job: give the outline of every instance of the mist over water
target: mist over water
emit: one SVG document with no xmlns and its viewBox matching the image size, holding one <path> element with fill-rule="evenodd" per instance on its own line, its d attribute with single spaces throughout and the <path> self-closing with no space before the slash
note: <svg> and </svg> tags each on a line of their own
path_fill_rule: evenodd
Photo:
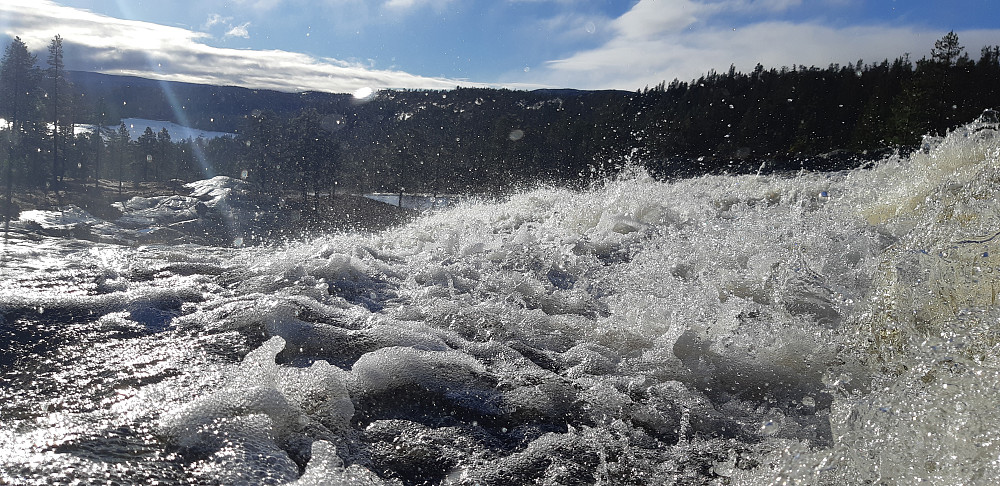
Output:
<svg viewBox="0 0 1000 486">
<path fill-rule="evenodd" d="M 21 484 L 117 483 L 278 484 L 724 484 L 986 483 L 1000 474 L 1000 367 L 997 363 L 1000 223 L 1000 145 L 995 120 L 982 119 L 939 139 L 928 138 L 925 150 L 845 172 L 762 176 L 711 176 L 661 183 L 638 170 L 582 192 L 548 187 L 526 191 L 500 203 L 465 201 L 380 233 L 341 233 L 275 247 L 225 249 L 193 245 L 125 247 L 68 239 L 12 239 L 5 248 L 0 300 L 0 380 L 0 481 Z"/>
</svg>

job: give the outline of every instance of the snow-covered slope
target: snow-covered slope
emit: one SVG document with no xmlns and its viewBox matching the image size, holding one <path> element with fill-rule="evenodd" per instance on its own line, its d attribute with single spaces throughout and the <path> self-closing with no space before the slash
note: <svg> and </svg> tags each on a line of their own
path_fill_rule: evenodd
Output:
<svg viewBox="0 0 1000 486">
<path fill-rule="evenodd" d="M 143 133 L 146 127 L 151 128 L 153 132 L 158 134 L 163 128 L 166 128 L 171 137 L 172 142 L 190 138 L 196 140 L 199 136 L 208 139 L 235 135 L 232 133 L 201 130 L 179 125 L 175 123 L 167 121 L 152 120 L 137 118 L 127 118 L 121 120 L 129 131 L 132 140 L 137 140 Z M 76 133 L 92 132 L 97 128 L 93 125 L 81 124 L 76 126 Z M 117 130 L 115 126 L 107 127 L 112 130 Z M 2 119 L 0 119 L 0 126 L 6 122 Z"/>
<path fill-rule="evenodd" d="M 142 119 L 138 118 L 128 118 L 121 120 L 129 130 L 133 140 L 137 140 L 143 133 L 146 127 L 151 128 L 154 133 L 158 133 L 165 127 L 174 141 L 190 138 L 195 139 L 200 136 L 207 139 L 215 138 L 235 135 L 231 133 L 200 130 L 183 126 L 172 122 Z"/>
</svg>

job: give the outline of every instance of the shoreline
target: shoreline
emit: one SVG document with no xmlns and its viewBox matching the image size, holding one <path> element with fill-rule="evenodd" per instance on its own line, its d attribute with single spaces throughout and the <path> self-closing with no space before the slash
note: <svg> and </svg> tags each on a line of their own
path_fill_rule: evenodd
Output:
<svg viewBox="0 0 1000 486">
<path fill-rule="evenodd" d="M 154 237 L 151 232 L 135 243 L 173 243 L 190 241 L 218 246 L 228 246 L 227 241 L 237 238 L 249 244 L 265 243 L 269 241 L 341 231 L 377 232 L 406 223 L 418 215 L 419 211 L 401 208 L 358 195 L 339 195 L 335 197 L 303 198 L 300 192 L 286 191 L 278 196 L 262 194 L 250 189 L 241 192 L 237 198 L 245 207 L 230 212 L 243 221 L 244 234 L 224 235 L 220 225 L 216 224 L 223 217 L 207 209 L 201 201 L 210 203 L 208 196 L 195 196 L 183 181 L 130 183 L 119 185 L 118 181 L 100 180 L 98 189 L 92 180 L 83 182 L 66 178 L 60 191 L 14 188 L 11 230 L 50 236 L 104 240 L 93 233 L 94 226 L 115 224 L 134 217 L 138 213 L 129 202 L 136 198 L 144 198 L 157 203 L 172 199 L 190 204 L 191 217 L 188 221 L 150 222 L 151 228 L 160 231 L 160 236 Z M 21 219 L 23 212 L 42 211 L 62 212 L 74 206 L 100 221 L 94 222 L 64 222 L 58 225 L 47 225 Z M 7 201 L 0 195 L 0 218 L 4 217 L 3 208 Z M 256 228 L 262 214 L 267 215 L 266 222 Z"/>
</svg>

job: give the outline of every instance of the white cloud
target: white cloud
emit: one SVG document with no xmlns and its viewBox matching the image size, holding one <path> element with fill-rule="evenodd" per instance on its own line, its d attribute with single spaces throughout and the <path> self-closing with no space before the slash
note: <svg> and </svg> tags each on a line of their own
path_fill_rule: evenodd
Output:
<svg viewBox="0 0 1000 486">
<path fill-rule="evenodd" d="M 735 0 L 728 2 L 727 8 L 746 10 L 757 10 L 784 11 L 802 5 L 802 0 Z"/>
<path fill-rule="evenodd" d="M 426 77 L 398 71 L 370 69 L 360 65 L 335 60 L 319 59 L 305 54 L 276 50 L 248 50 L 221 48 L 205 44 L 211 38 L 208 34 L 145 22 L 118 19 L 79 9 L 61 6 L 49 0 L 4 0 L 0 3 L 1 33 L 20 36 L 33 52 L 43 52 L 53 35 L 62 34 L 67 54 L 67 68 L 205 84 L 230 85 L 288 91 L 324 91 L 350 93 L 362 88 L 406 88 L 449 89 L 459 85 L 473 85 L 462 80 Z M 243 35 L 250 24 L 244 24 L 229 30 L 231 35 Z"/>
<path fill-rule="evenodd" d="M 212 13 L 202 27 L 202 30 L 208 31 L 213 29 L 218 26 L 225 30 L 223 37 L 226 38 L 236 37 L 246 39 L 250 39 L 249 28 L 251 22 L 245 22 L 242 24 L 236 25 L 232 25 L 233 17 L 226 17 L 219 14 Z"/>
<path fill-rule="evenodd" d="M 614 29 L 613 24 L 613 19 L 597 14 L 589 14 L 565 13 L 553 17 L 541 19 L 534 19 L 523 28 L 525 35 L 532 35 L 537 36 L 549 45 L 567 45 L 585 43 L 592 43 L 596 40 L 605 39 L 610 31 Z M 520 1 L 538 1 L 536 0 L 516 0 Z"/>
<path fill-rule="evenodd" d="M 240 25 L 231 27 L 226 33 L 224 37 L 238 37 L 246 39 L 249 39 L 250 37 L 248 29 L 251 22 L 247 22 Z"/>
<path fill-rule="evenodd" d="M 232 17 L 224 17 L 218 14 L 211 14 L 204 24 L 202 28 L 206 30 L 210 29 L 217 25 L 225 25 L 232 21 Z"/>
<path fill-rule="evenodd" d="M 284 0 L 235 0 L 237 4 L 246 5 L 255 10 L 265 12 L 275 8 L 284 2 Z"/>
<path fill-rule="evenodd" d="M 653 36 L 679 32 L 698 21 L 700 15 L 715 8 L 711 6 L 687 0 L 641 0 L 633 8 L 614 21 L 614 25 L 624 39 L 643 39 Z"/>
<path fill-rule="evenodd" d="M 388 10 L 400 11 L 409 10 L 426 6 L 436 9 L 441 9 L 453 0 L 387 0 L 384 5 Z"/>
<path fill-rule="evenodd" d="M 633 90 L 675 79 L 686 81 L 695 79 L 711 70 L 724 71 L 731 65 L 744 72 L 751 71 L 756 63 L 769 67 L 800 65 L 824 67 L 831 63 L 845 64 L 860 59 L 872 62 L 895 58 L 911 52 L 914 58 L 922 57 L 945 32 L 926 27 L 871 25 L 839 27 L 818 21 L 796 22 L 781 19 L 780 13 L 800 6 L 801 0 L 726 0 L 719 2 L 691 0 L 640 0 L 632 9 L 611 22 L 614 34 L 598 47 L 577 52 L 535 68 L 530 78 L 523 76 L 518 78 L 546 85 L 598 89 L 612 88 Z M 964 45 L 973 47 L 977 56 L 979 46 L 995 44 L 1000 35 L 1000 30 L 957 31 Z M 764 19 L 741 27 L 713 25 L 712 20 L 721 14 L 742 14 Z M 825 0 L 830 4 L 844 0 Z"/>
</svg>

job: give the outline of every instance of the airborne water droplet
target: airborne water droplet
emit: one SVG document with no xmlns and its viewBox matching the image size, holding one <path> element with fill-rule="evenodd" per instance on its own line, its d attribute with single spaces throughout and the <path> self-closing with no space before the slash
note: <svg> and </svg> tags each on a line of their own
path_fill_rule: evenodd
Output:
<svg viewBox="0 0 1000 486">
<path fill-rule="evenodd" d="M 776 421 L 771 419 L 763 421 L 761 425 L 760 431 L 761 435 L 772 436 L 776 434 L 780 431 L 781 425 Z"/>
</svg>

